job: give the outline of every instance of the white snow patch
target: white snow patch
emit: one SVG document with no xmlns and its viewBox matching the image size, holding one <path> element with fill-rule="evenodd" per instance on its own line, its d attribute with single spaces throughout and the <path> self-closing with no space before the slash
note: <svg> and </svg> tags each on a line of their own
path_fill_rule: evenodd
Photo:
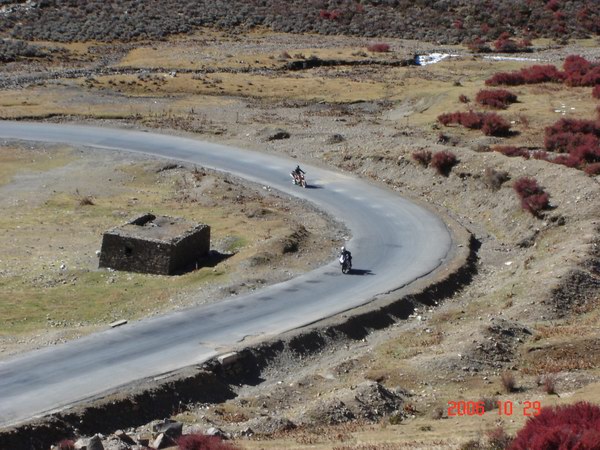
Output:
<svg viewBox="0 0 600 450">
<path fill-rule="evenodd" d="M 432 53 L 427 55 L 417 55 L 415 59 L 416 64 L 422 66 L 437 63 L 449 57 L 455 57 L 460 55 L 455 55 L 443 53 Z"/>
<path fill-rule="evenodd" d="M 542 61 L 540 59 L 532 58 L 519 57 L 499 56 L 485 56 L 482 58 L 487 59 L 495 60 L 510 61 L 527 61 L 538 62 Z"/>
</svg>

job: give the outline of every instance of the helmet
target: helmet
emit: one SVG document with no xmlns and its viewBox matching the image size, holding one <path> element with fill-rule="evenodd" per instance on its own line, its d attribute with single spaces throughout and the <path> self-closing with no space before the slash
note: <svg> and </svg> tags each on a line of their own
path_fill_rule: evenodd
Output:
<svg viewBox="0 0 600 450">
<path fill-rule="evenodd" d="M 343 245 L 341 248 L 341 251 L 345 251 L 345 247 Z"/>
</svg>

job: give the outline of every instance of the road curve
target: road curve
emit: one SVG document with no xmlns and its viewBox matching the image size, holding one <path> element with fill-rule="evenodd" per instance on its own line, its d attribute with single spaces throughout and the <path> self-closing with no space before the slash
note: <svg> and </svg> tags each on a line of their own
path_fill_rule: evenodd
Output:
<svg viewBox="0 0 600 450">
<path fill-rule="evenodd" d="M 82 126 L 0 121 L 0 138 L 85 145 L 98 149 L 117 149 L 184 161 L 231 173 L 307 200 L 346 224 L 353 235 L 347 246 L 352 250 L 356 275 L 342 275 L 336 261 L 289 281 L 268 287 L 252 294 L 232 297 L 219 302 L 132 323 L 57 346 L 42 349 L 0 361 L 0 428 L 52 412 L 138 379 L 157 375 L 211 358 L 249 336 L 258 339 L 300 327 L 366 303 L 377 296 L 397 289 L 429 273 L 445 262 L 452 245 L 450 234 L 444 223 L 431 212 L 404 199 L 392 192 L 369 184 L 352 176 L 303 164 L 311 189 L 301 189 L 291 184 L 289 174 L 297 161 L 282 157 L 203 142 L 192 139 L 137 131 Z"/>
</svg>

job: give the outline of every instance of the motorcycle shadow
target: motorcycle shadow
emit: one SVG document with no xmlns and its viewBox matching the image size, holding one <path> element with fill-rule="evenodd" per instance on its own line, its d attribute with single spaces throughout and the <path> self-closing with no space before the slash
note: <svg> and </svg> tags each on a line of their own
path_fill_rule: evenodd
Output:
<svg viewBox="0 0 600 450">
<path fill-rule="evenodd" d="M 307 184 L 306 187 L 306 189 L 323 189 L 323 186 L 312 184 Z"/>
<path fill-rule="evenodd" d="M 362 276 L 367 275 L 376 275 L 371 270 L 361 269 L 357 269 L 353 268 L 347 273 L 350 275 L 358 275 Z"/>
</svg>

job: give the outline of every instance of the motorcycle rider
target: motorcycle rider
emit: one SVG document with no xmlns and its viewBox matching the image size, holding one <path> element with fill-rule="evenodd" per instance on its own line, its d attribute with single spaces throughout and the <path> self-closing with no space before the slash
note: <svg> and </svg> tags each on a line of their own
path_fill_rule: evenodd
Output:
<svg viewBox="0 0 600 450">
<path fill-rule="evenodd" d="M 297 167 L 291 173 L 295 183 L 297 182 L 301 179 L 301 175 L 305 174 L 305 172 L 301 169 L 299 165 L 297 165 Z"/>
<path fill-rule="evenodd" d="M 351 264 L 352 262 L 352 256 L 350 251 L 345 248 L 345 246 L 342 246 L 340 256 L 339 255 L 340 262 L 347 261 Z"/>
</svg>

